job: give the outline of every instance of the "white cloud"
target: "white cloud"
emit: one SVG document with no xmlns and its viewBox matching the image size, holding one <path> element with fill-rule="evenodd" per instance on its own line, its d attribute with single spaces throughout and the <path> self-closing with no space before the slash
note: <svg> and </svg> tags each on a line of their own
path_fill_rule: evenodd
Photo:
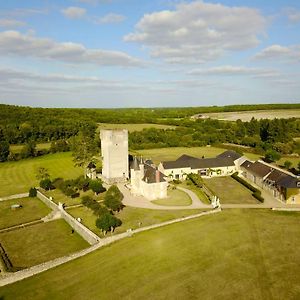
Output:
<svg viewBox="0 0 300 300">
<path fill-rule="evenodd" d="M 117 23 L 119 23 L 123 22 L 126 18 L 125 16 L 118 14 L 110 13 L 102 17 L 94 19 L 94 23 L 99 24 Z"/>
<path fill-rule="evenodd" d="M 298 10 L 294 8 L 286 8 L 288 9 L 284 9 L 286 10 L 284 11 L 289 20 L 290 21 L 294 23 L 300 22 L 300 10 Z"/>
<path fill-rule="evenodd" d="M 72 6 L 62 10 L 61 11 L 64 16 L 70 19 L 79 19 L 85 16 L 86 12 L 86 9 L 80 7 L 76 7 Z"/>
<path fill-rule="evenodd" d="M 0 27 L 7 27 L 5 28 L 10 27 L 8 28 L 21 27 L 26 25 L 26 23 L 25 22 L 13 19 L 0 19 Z"/>
<path fill-rule="evenodd" d="M 295 61 L 299 62 L 300 60 L 300 45 L 292 46 L 271 45 L 260 52 L 253 57 L 256 59 L 269 60 L 273 59 L 287 61 Z"/>
<path fill-rule="evenodd" d="M 69 42 L 57 42 L 51 39 L 43 38 L 39 38 L 35 36 L 23 34 L 17 31 L 5 31 L 0 33 L 0 54 L 5 55 L 15 55 L 23 57 L 32 57 L 46 59 L 52 59 L 65 62 L 74 63 L 81 63 L 101 65 L 133 66 L 141 66 L 142 62 L 138 59 L 131 56 L 123 52 L 117 51 L 111 51 L 99 49 L 87 49 L 81 44 Z"/>
<path fill-rule="evenodd" d="M 258 10 L 245 7 L 230 7 L 220 4 L 214 4 L 201 1 L 190 2 L 177 5 L 175 11 L 167 10 L 144 15 L 142 19 L 137 23 L 135 32 L 129 34 L 124 37 L 124 40 L 130 42 L 137 42 L 150 47 L 152 57 L 163 57 L 167 62 L 180 63 L 185 63 L 204 62 L 218 58 L 227 51 L 239 51 L 255 47 L 259 44 L 258 35 L 264 34 L 267 22 L 266 18 L 262 16 Z"/>
<path fill-rule="evenodd" d="M 244 75 L 251 75 L 255 77 L 272 77 L 277 76 L 279 75 L 278 71 L 268 69 L 256 68 L 252 68 L 241 66 L 234 66 L 228 65 L 226 66 L 222 66 L 214 67 L 206 69 L 194 69 L 187 72 L 188 75 L 222 75 L 227 76 L 239 75 L 237 76 Z"/>
<path fill-rule="evenodd" d="M 48 9 L 44 9 L 26 8 L 14 8 L 16 9 L 8 10 L 1 10 L 0 12 L 0 16 L 4 16 L 6 18 L 25 17 L 26 17 L 39 14 L 46 14 L 48 13 Z"/>
</svg>

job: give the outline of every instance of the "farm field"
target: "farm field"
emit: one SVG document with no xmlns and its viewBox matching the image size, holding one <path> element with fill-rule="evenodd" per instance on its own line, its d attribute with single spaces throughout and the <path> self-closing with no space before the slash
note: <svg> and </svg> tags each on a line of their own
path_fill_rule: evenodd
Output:
<svg viewBox="0 0 300 300">
<path fill-rule="evenodd" d="M 199 213 L 201 210 L 164 210 L 156 210 L 137 208 L 129 207 L 125 207 L 123 210 L 115 214 L 117 218 L 122 219 L 122 225 L 116 228 L 114 234 L 124 232 L 128 229 L 136 229 L 140 227 L 139 222 L 142 228 L 143 227 L 163 222 L 174 219 Z M 79 207 L 77 208 L 72 208 L 67 210 L 69 214 L 76 218 L 78 217 L 82 218 L 82 223 L 95 233 L 101 237 L 101 231 L 95 226 L 96 217 L 91 210 L 85 207 Z"/>
<path fill-rule="evenodd" d="M 0 204 L 0 229 L 1 229 L 21 224 L 39 219 L 45 216 L 52 211 L 41 201 L 37 198 L 32 198 L 28 197 L 28 198 L 15 199 L 11 200 L 1 201 Z M 14 204 L 19 204 L 23 207 L 12 211 L 10 207 Z"/>
<path fill-rule="evenodd" d="M 220 213 L 179 223 L 135 235 L 98 250 L 91 254 L 38 275 L 1 288 L 0 294 L 5 300 L 16 299 L 141 299 L 150 294 L 152 299 L 229 299 L 255 299 L 259 300 L 272 299 L 298 299 L 300 275 L 298 269 L 300 240 L 299 213 L 267 211 L 263 210 L 227 210 Z"/>
<path fill-rule="evenodd" d="M 225 177 L 216 177 L 207 179 L 203 179 L 206 186 L 208 186 L 214 193 L 216 195 L 220 198 L 220 204 L 257 204 L 261 203 L 252 196 L 252 192 L 241 184 L 229 176 Z"/>
<path fill-rule="evenodd" d="M 159 124 L 116 124 L 102 123 L 98 123 L 98 131 L 100 131 L 100 129 L 126 129 L 130 132 L 137 131 L 141 131 L 144 129 L 154 128 L 159 129 L 173 129 L 177 127 L 175 126 Z"/>
<path fill-rule="evenodd" d="M 173 189 L 172 187 L 168 189 L 168 197 L 164 199 L 153 200 L 152 203 L 165 206 L 187 206 L 191 204 L 192 202 L 191 198 L 184 192 L 177 189 Z"/>
<path fill-rule="evenodd" d="M 0 241 L 13 265 L 16 268 L 23 268 L 28 267 L 59 257 L 78 251 L 90 245 L 75 232 L 71 234 L 71 228 L 64 220 L 60 219 L 60 220 L 37 224 L 32 226 L 0 234 Z"/>
<path fill-rule="evenodd" d="M 71 179 L 83 174 L 83 169 L 78 167 L 74 167 L 71 152 L 65 152 L 63 153 L 50 154 L 34 158 L 11 162 L 4 162 L 0 164 L 0 183 L 1 181 L 0 197 L 15 194 L 27 192 L 31 186 L 37 186 L 39 181 L 36 178 L 36 171 L 39 167 L 43 167 L 49 170 L 51 178 L 61 177 Z"/>
<path fill-rule="evenodd" d="M 17 144 L 12 144 L 14 145 L 10 145 L 10 151 L 14 153 L 20 153 L 22 149 L 25 146 L 21 144 L 15 145 Z M 36 144 L 36 149 L 39 150 L 50 149 L 51 143 L 40 143 Z"/>
<path fill-rule="evenodd" d="M 288 118 L 300 118 L 300 109 L 283 109 L 279 110 L 269 110 L 247 111 L 231 112 L 211 113 L 207 113 L 202 115 L 215 119 L 231 121 L 237 121 L 235 120 L 240 119 L 243 121 L 250 121 L 252 117 L 256 118 L 257 119 L 266 119 L 283 118 L 287 119 Z"/>
<path fill-rule="evenodd" d="M 204 156 L 205 158 L 214 157 L 222 153 L 228 149 L 213 147 L 190 147 L 192 148 L 184 147 L 169 147 L 171 148 L 166 148 L 150 149 L 131 151 L 131 155 L 141 155 L 145 158 L 153 159 L 154 163 L 158 163 L 162 161 L 175 160 L 183 154 L 185 154 L 200 158 Z M 259 155 L 251 153 L 244 153 L 250 159 L 259 159 L 260 157 Z"/>
</svg>

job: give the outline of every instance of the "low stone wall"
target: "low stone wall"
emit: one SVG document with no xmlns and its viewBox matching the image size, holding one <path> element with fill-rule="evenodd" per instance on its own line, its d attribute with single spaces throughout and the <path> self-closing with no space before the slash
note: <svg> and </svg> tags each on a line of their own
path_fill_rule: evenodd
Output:
<svg viewBox="0 0 300 300">
<path fill-rule="evenodd" d="M 93 245 L 99 242 L 100 240 L 100 238 L 94 233 L 78 221 L 64 210 L 60 208 L 60 212 L 63 219 L 80 235 L 91 245 Z"/>
<path fill-rule="evenodd" d="M 29 193 L 24 193 L 20 194 L 17 194 L 5 197 L 0 198 L 0 202 L 3 201 L 15 199 L 24 198 L 29 196 Z"/>
<path fill-rule="evenodd" d="M 58 205 L 56 204 L 38 190 L 37 193 L 37 197 L 46 205 L 50 208 L 55 211 L 56 210 L 58 210 Z"/>
<path fill-rule="evenodd" d="M 54 211 L 59 211 L 62 217 L 77 233 L 91 245 L 95 244 L 100 241 L 100 238 L 94 233 L 82 224 L 69 214 L 61 207 L 56 204 L 52 201 L 46 196 L 44 195 L 39 191 L 37 191 L 37 197 L 44 203 Z"/>
</svg>

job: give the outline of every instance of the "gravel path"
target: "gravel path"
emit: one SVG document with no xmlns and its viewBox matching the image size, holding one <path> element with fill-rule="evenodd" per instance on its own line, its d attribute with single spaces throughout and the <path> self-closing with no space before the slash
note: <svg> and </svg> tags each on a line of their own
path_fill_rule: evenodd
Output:
<svg viewBox="0 0 300 300">
<path fill-rule="evenodd" d="M 123 194 L 124 198 L 122 202 L 127 206 L 142 208 L 160 210 L 172 210 L 193 209 L 201 209 L 205 208 L 209 209 L 213 208 L 209 205 L 203 204 L 195 193 L 187 189 L 179 187 L 176 187 L 180 190 L 188 194 L 192 200 L 192 204 L 187 206 L 170 206 L 158 205 L 153 203 L 145 198 L 141 196 L 135 196 L 131 194 L 129 188 L 128 188 L 123 184 L 118 184 L 118 187 Z"/>
</svg>

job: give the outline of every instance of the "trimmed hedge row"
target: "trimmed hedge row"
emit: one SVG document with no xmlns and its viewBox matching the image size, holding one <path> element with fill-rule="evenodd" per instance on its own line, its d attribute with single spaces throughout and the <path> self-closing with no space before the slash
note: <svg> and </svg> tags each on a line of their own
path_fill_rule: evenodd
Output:
<svg viewBox="0 0 300 300">
<path fill-rule="evenodd" d="M 232 173 L 231 177 L 243 185 L 247 188 L 252 191 L 252 196 L 262 203 L 264 202 L 264 198 L 261 195 L 261 191 L 257 189 L 246 181 L 240 177 L 239 177 L 237 172 L 233 174 Z"/>
</svg>

